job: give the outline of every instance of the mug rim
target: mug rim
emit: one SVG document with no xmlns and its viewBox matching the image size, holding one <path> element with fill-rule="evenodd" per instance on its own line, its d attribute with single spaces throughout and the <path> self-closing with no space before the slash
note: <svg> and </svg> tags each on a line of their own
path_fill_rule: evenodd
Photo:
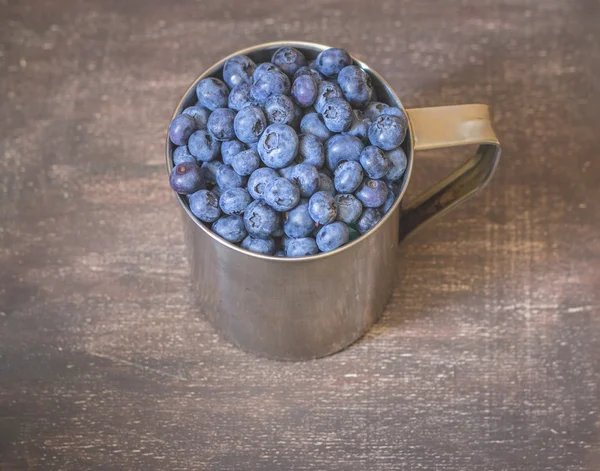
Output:
<svg viewBox="0 0 600 471">
<path fill-rule="evenodd" d="M 226 240 L 215 233 L 194 215 L 185 201 L 182 195 L 174 192 L 179 203 L 189 218 L 202 230 L 215 241 L 244 255 L 275 262 L 294 263 L 314 261 L 339 254 L 351 248 L 370 237 L 386 223 L 399 208 L 406 191 L 411 176 L 413 164 L 414 145 L 412 127 L 410 117 L 396 93 L 386 80 L 375 70 L 367 64 L 350 54 L 354 63 L 358 65 L 376 79 L 395 101 L 395 105 L 404 111 L 407 117 L 408 127 L 406 139 L 410 139 L 407 153 L 407 166 L 403 176 L 403 181 L 398 195 L 393 205 L 377 224 L 365 234 L 361 235 L 354 240 L 332 251 L 301 257 L 282 257 L 260 254 L 247 250 Z M 229 58 L 242 54 L 246 55 L 258 52 L 270 48 L 293 47 L 301 49 L 312 49 L 321 52 L 331 47 L 318 43 L 292 40 L 288 41 L 276 41 L 263 43 L 238 50 L 224 57 L 209 67 L 194 80 L 180 99 L 172 115 L 171 120 L 181 113 L 191 94 L 195 94 L 196 86 L 200 80 L 213 76 L 217 72 L 221 70 L 224 64 Z M 167 126 L 165 151 L 167 171 L 169 175 L 173 167 L 172 154 L 175 146 L 170 140 Z"/>
</svg>

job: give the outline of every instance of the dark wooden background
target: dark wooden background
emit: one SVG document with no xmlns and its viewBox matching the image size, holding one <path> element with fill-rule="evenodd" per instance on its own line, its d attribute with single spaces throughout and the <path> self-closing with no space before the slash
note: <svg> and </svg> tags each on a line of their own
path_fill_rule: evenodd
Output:
<svg viewBox="0 0 600 471">
<path fill-rule="evenodd" d="M 0 470 L 85 470 L 555 470 L 600 470 L 600 2 L 592 0 L 343 1 L 222 0 L 215 2 L 140 0 L 0 0 Z M 403 245 L 398 256 L 399 282 L 383 319 L 360 343 L 330 358 L 297 364 L 259 360 L 221 341 L 192 305 L 177 205 L 167 185 L 162 142 L 173 107 L 190 82 L 217 59 L 247 45 L 285 38 L 309 40 L 344 47 L 383 74 L 409 107 L 488 102 L 505 152 L 495 179 L 477 197 Z M 419 154 L 410 193 L 425 188 L 467 156 L 456 152 Z"/>
</svg>

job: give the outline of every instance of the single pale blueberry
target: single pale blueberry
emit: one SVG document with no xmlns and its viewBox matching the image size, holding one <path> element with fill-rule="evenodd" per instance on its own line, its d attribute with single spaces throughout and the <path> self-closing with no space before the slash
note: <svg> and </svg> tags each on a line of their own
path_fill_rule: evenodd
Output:
<svg viewBox="0 0 600 471">
<path fill-rule="evenodd" d="M 244 55 L 238 55 L 230 58 L 225 62 L 223 70 L 223 76 L 224 80 L 231 89 L 243 83 L 252 83 L 253 74 L 256 68 L 256 64 L 248 57 Z"/>
<path fill-rule="evenodd" d="M 348 53 L 345 50 L 337 48 L 329 48 L 318 55 L 316 59 L 316 69 L 322 74 L 327 77 L 336 77 L 344 67 L 352 64 L 352 59 Z"/>
<path fill-rule="evenodd" d="M 337 206 L 337 214 L 336 219 L 348 224 L 355 223 L 359 218 L 363 211 L 363 207 L 360 201 L 354 196 L 350 194 L 337 194 L 335 198 Z"/>
<path fill-rule="evenodd" d="M 275 52 L 271 60 L 272 63 L 276 65 L 285 73 L 290 77 L 292 77 L 300 67 L 304 66 L 307 62 L 305 56 L 298 50 L 292 47 L 282 47 Z"/>
<path fill-rule="evenodd" d="M 222 193 L 218 203 L 221 210 L 228 215 L 239 215 L 243 213 L 246 208 L 252 201 L 252 199 L 247 190 L 243 188 L 230 188 Z"/>
<path fill-rule="evenodd" d="M 247 144 L 250 144 L 258 141 L 263 133 L 267 126 L 267 121 L 261 108 L 257 106 L 252 106 L 248 105 L 241 109 L 234 118 L 234 130 L 235 134 L 239 140 Z"/>
<path fill-rule="evenodd" d="M 337 206 L 334 197 L 328 193 L 323 191 L 318 191 L 309 199 L 309 211 L 310 215 L 315 222 L 322 225 L 331 223 L 335 220 L 337 213 Z"/>
<path fill-rule="evenodd" d="M 348 226 L 344 223 L 340 221 L 325 225 L 316 236 L 316 243 L 319 249 L 323 252 L 330 252 L 344 245 L 349 241 L 350 233 Z"/>
<path fill-rule="evenodd" d="M 287 245 L 286 256 L 294 258 L 299 257 L 314 255 L 318 253 L 319 249 L 314 238 L 308 237 L 304 237 L 302 238 L 290 239 Z"/>
<path fill-rule="evenodd" d="M 388 151 L 398 147 L 403 141 L 406 135 L 407 130 L 406 125 L 401 119 L 396 116 L 390 115 L 381 115 L 374 120 L 369 129 L 368 134 L 369 140 L 371 144 Z"/>
<path fill-rule="evenodd" d="M 188 147 L 189 151 L 198 161 L 207 162 L 215 159 L 219 154 L 221 143 L 217 140 L 206 130 L 199 130 L 192 134 L 188 142 Z"/>
<path fill-rule="evenodd" d="M 171 122 L 169 128 L 169 135 L 170 139 L 175 145 L 182 146 L 187 144 L 190 137 L 197 129 L 197 126 L 194 118 L 186 114 L 182 114 L 175 117 Z"/>
<path fill-rule="evenodd" d="M 236 116 L 236 112 L 228 108 L 216 108 L 211 114 L 208 120 L 207 129 L 212 136 L 219 141 L 227 141 L 235 138 L 234 124 L 234 120 Z"/>
<path fill-rule="evenodd" d="M 276 231 L 279 225 L 279 218 L 275 210 L 264 202 L 258 200 L 251 203 L 246 209 L 244 213 L 244 224 L 248 233 L 253 236 L 259 238 L 269 238 Z"/>
<path fill-rule="evenodd" d="M 275 242 L 273 238 L 269 238 L 265 239 L 257 238 L 249 235 L 241 242 L 241 247 L 252 252 L 265 255 L 272 255 L 275 250 Z"/>
<path fill-rule="evenodd" d="M 372 179 L 382 179 L 387 173 L 390 166 L 390 161 L 387 154 L 377 147 L 373 146 L 367 146 L 362 152 L 360 158 L 360 162 L 366 174 Z"/>
<path fill-rule="evenodd" d="M 344 161 L 339 164 L 334 173 L 334 185 L 336 190 L 340 193 L 353 193 L 361 185 L 363 178 L 363 170 L 361 164 L 355 161 Z"/>
<path fill-rule="evenodd" d="M 213 232 L 230 242 L 235 243 L 241 242 L 247 235 L 247 233 L 244 225 L 244 221 L 241 216 L 234 215 L 232 216 L 227 216 L 219 218 L 212 226 Z"/>
<path fill-rule="evenodd" d="M 200 80 L 196 87 L 196 92 L 200 105 L 205 107 L 212 111 L 218 108 L 226 108 L 228 103 L 229 87 L 222 81 L 214 77 L 211 77 Z"/>
<path fill-rule="evenodd" d="M 217 220 L 221 215 L 221 211 L 219 207 L 219 200 L 215 194 L 208 190 L 200 190 L 190 195 L 188 200 L 191 212 L 199 219 L 204 222 L 211 223 Z"/>
<path fill-rule="evenodd" d="M 282 124 L 271 124 L 266 128 L 259 141 L 258 152 L 263 162 L 269 167 L 278 169 L 285 167 L 291 163 L 297 155 L 298 149 L 298 138 L 296 133 L 292 127 Z"/>
</svg>

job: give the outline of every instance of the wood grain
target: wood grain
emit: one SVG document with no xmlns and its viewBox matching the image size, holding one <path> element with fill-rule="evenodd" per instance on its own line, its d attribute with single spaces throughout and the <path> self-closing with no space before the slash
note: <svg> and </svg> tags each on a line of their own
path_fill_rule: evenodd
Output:
<svg viewBox="0 0 600 471">
<path fill-rule="evenodd" d="M 376 2 L 334 0 L 294 2 L 222 0 L 218 2 L 103 1 L 57 0 L 45 2 L 2 0 L 0 8 L 0 470 L 49 470 L 547 470 L 594 471 L 600 467 L 600 137 L 600 5 L 596 0 Z M 195 311 L 189 289 L 179 213 L 168 186 L 163 161 L 163 135 L 172 110 L 189 83 L 216 59 L 248 45 L 289 37 L 345 47 L 376 69 L 394 86 L 407 107 L 488 102 L 505 152 L 494 182 L 477 197 L 403 245 L 398 257 L 400 279 L 384 319 L 359 343 L 329 359 L 293 364 L 256 359 L 221 341 Z M 419 153 L 410 192 L 413 196 L 449 171 L 465 156 L 452 152 Z"/>
</svg>

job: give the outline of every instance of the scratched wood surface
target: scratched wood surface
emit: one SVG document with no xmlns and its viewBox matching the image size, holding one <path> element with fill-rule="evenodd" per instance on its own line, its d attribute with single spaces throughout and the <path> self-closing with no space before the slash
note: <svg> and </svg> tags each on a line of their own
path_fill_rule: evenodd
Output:
<svg viewBox="0 0 600 471">
<path fill-rule="evenodd" d="M 593 0 L 493 0 L 376 2 L 222 0 L 215 2 L 140 0 L 0 0 L 0 468 L 4 470 L 502 470 L 599 470 L 600 460 L 600 4 Z M 179 214 L 168 186 L 163 161 L 163 136 L 173 107 L 190 82 L 217 59 L 247 45 L 284 38 L 306 39 L 346 48 L 383 74 L 409 107 L 476 102 L 489 103 L 505 154 L 492 184 L 471 201 L 403 245 L 398 255 L 399 281 L 383 320 L 360 343 L 328 359 L 294 364 L 255 359 L 220 340 L 206 322 L 197 315 L 190 295 Z M 419 154 L 410 192 L 412 196 L 467 157 L 454 151 Z"/>
</svg>

